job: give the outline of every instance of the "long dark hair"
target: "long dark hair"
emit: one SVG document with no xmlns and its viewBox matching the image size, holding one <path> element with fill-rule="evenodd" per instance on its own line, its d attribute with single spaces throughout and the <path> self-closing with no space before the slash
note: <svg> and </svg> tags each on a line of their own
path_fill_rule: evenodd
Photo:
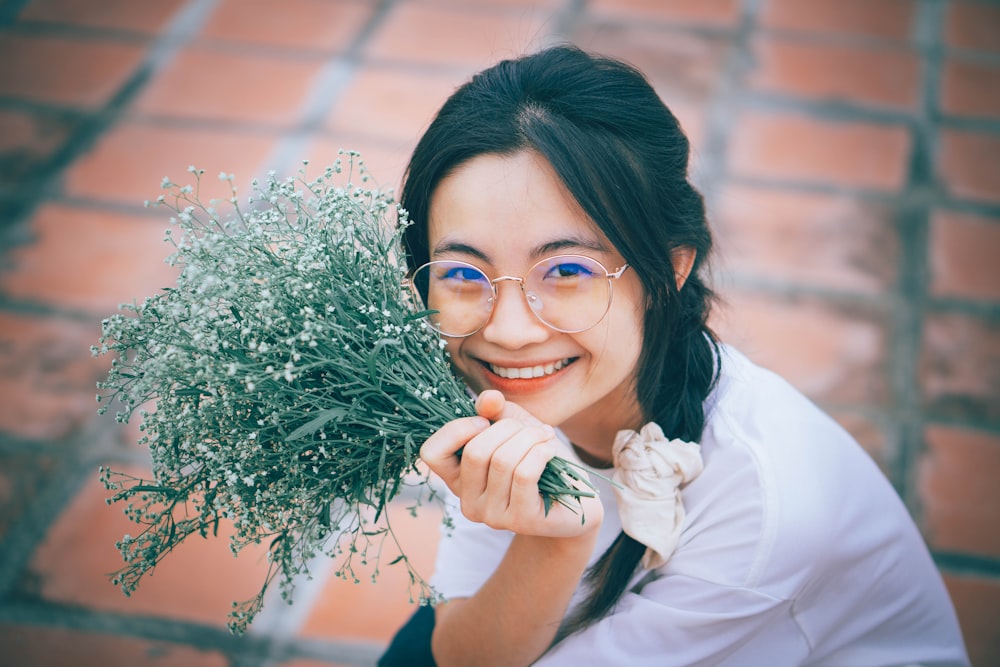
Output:
<svg viewBox="0 0 1000 667">
<path fill-rule="evenodd" d="M 636 392 L 645 420 L 657 422 L 668 437 L 699 441 L 705 422 L 703 402 L 716 380 L 716 340 L 706 323 L 714 295 L 699 274 L 712 245 L 703 199 L 688 180 L 689 143 L 678 122 L 639 70 L 619 61 L 589 54 L 570 46 L 559 46 L 517 59 L 503 61 L 473 77 L 447 100 L 417 145 L 405 173 L 401 202 L 412 222 L 404 237 L 411 269 L 429 260 L 428 215 L 432 196 L 439 182 L 468 160 L 486 154 L 510 155 L 523 150 L 536 151 L 547 159 L 576 201 L 619 251 L 642 282 L 646 299 L 643 340 L 636 380 Z M 646 547 L 623 533 L 584 576 L 591 593 L 564 626 L 562 637 L 585 627 L 609 613 L 627 588 Z M 695 264 L 682 289 L 678 290 L 670 254 L 682 246 L 696 250 Z"/>
</svg>

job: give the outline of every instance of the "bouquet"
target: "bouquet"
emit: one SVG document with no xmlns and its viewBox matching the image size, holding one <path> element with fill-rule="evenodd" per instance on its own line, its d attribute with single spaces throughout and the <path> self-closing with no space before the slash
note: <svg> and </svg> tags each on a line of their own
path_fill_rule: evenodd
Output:
<svg viewBox="0 0 1000 667">
<path fill-rule="evenodd" d="M 176 284 L 105 319 L 94 355 L 112 354 L 108 378 L 98 384 L 102 413 L 115 401 L 118 422 L 140 413 L 140 444 L 149 449 L 153 479 L 145 480 L 102 466 L 101 479 L 129 518 L 142 528 L 137 536 L 125 535 L 117 544 L 125 564 L 112 578 L 127 596 L 179 544 L 192 535 L 217 534 L 221 522 L 233 524 L 230 546 L 235 555 L 248 544 L 268 544 L 269 567 L 258 595 L 233 605 L 229 629 L 242 634 L 262 607 L 268 586 L 278 577 L 282 598 L 291 603 L 295 579 L 319 553 L 338 559 L 337 575 L 354 578 L 352 559 L 393 534 L 382 510 L 408 484 L 421 485 L 428 480 L 417 464 L 420 444 L 450 419 L 475 414 L 473 400 L 449 364 L 445 347 L 403 285 L 406 269 L 401 239 L 407 216 L 388 193 L 367 187 L 368 177 L 357 152 L 341 153 L 347 156 L 310 180 L 304 165 L 293 178 L 254 180 L 243 210 L 231 175 L 219 174 L 232 190 L 229 201 L 202 203 L 199 193 L 203 171 L 188 167 L 195 183 L 181 186 L 164 178 L 162 194 L 148 206 L 166 206 L 174 213 L 165 240 L 174 246 L 168 262 L 180 268 Z M 584 478 L 566 460 L 553 459 L 538 484 L 546 507 L 592 494 Z M 400 554 L 423 603 L 433 599 L 433 591 Z M 224 219 L 214 206 L 232 209 Z"/>
</svg>

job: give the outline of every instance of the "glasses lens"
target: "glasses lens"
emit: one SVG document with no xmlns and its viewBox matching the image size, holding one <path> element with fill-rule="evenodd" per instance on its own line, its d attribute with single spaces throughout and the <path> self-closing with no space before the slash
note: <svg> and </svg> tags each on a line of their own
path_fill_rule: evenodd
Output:
<svg viewBox="0 0 1000 667">
<path fill-rule="evenodd" d="M 427 308 L 438 312 L 429 316 L 430 324 L 441 333 L 454 336 L 466 336 L 478 330 L 486 323 L 492 308 L 492 289 L 489 279 L 477 268 L 467 263 L 455 261 L 433 261 L 419 268 L 412 277 L 412 285 Z"/>
<path fill-rule="evenodd" d="M 546 259 L 536 264 L 525 279 L 525 294 L 532 309 L 543 322 L 558 330 L 572 333 L 586 330 L 596 325 L 606 315 L 611 299 L 611 289 L 605 268 L 595 260 L 583 256 L 565 255 Z"/>
</svg>

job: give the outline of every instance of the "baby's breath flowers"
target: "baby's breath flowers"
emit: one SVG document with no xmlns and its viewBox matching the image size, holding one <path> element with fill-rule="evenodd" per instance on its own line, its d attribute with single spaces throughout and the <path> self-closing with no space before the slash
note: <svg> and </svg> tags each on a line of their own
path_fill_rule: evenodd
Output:
<svg viewBox="0 0 1000 667">
<path fill-rule="evenodd" d="M 441 341 L 402 287 L 406 269 L 400 241 L 407 217 L 388 193 L 364 186 L 369 179 L 354 152 L 309 180 L 304 167 L 293 177 L 255 182 L 243 208 L 230 174 L 219 175 L 233 190 L 228 202 L 201 203 L 198 193 L 203 172 L 190 166 L 193 186 L 163 180 L 164 193 L 150 204 L 174 211 L 166 237 L 174 250 L 168 261 L 180 269 L 176 285 L 106 318 L 95 354 L 113 355 L 107 379 L 99 384 L 102 413 L 114 401 L 119 422 L 140 413 L 140 444 L 148 448 L 153 468 L 150 481 L 102 467 L 101 479 L 141 531 L 118 542 L 125 565 L 113 577 L 127 595 L 187 536 L 216 534 L 221 523 L 231 524 L 233 553 L 250 544 L 268 544 L 270 566 L 258 596 L 234 605 L 228 624 L 241 634 L 261 608 L 267 588 L 278 577 L 282 597 L 291 602 L 294 580 L 319 553 L 338 558 L 338 575 L 355 579 L 352 558 L 366 558 L 370 547 L 393 536 L 384 508 L 406 484 L 427 481 L 416 464 L 420 444 L 448 420 L 475 414 L 472 398 L 452 371 Z M 553 459 L 539 484 L 546 507 L 592 493 L 567 461 Z M 423 602 L 434 593 L 401 555 Z M 222 205 L 233 211 L 225 220 L 212 205 Z"/>
</svg>

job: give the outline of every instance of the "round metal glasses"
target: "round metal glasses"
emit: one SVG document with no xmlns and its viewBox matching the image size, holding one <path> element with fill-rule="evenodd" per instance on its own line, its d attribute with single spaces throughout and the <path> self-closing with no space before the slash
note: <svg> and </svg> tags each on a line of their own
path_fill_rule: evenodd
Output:
<svg viewBox="0 0 1000 667">
<path fill-rule="evenodd" d="M 438 260 L 427 263 L 415 270 L 407 281 L 417 300 L 431 312 L 428 316 L 429 322 L 436 331 L 448 337 L 467 337 L 480 331 L 489 321 L 498 298 L 497 283 L 509 281 L 518 283 L 531 312 L 543 323 L 554 330 L 565 333 L 578 333 L 596 326 L 608 313 L 613 295 L 612 282 L 621 277 L 628 268 L 626 263 L 611 273 L 598 261 L 582 255 L 559 255 L 540 260 L 523 276 L 502 276 L 491 279 L 479 268 L 466 262 L 451 260 Z"/>
</svg>

